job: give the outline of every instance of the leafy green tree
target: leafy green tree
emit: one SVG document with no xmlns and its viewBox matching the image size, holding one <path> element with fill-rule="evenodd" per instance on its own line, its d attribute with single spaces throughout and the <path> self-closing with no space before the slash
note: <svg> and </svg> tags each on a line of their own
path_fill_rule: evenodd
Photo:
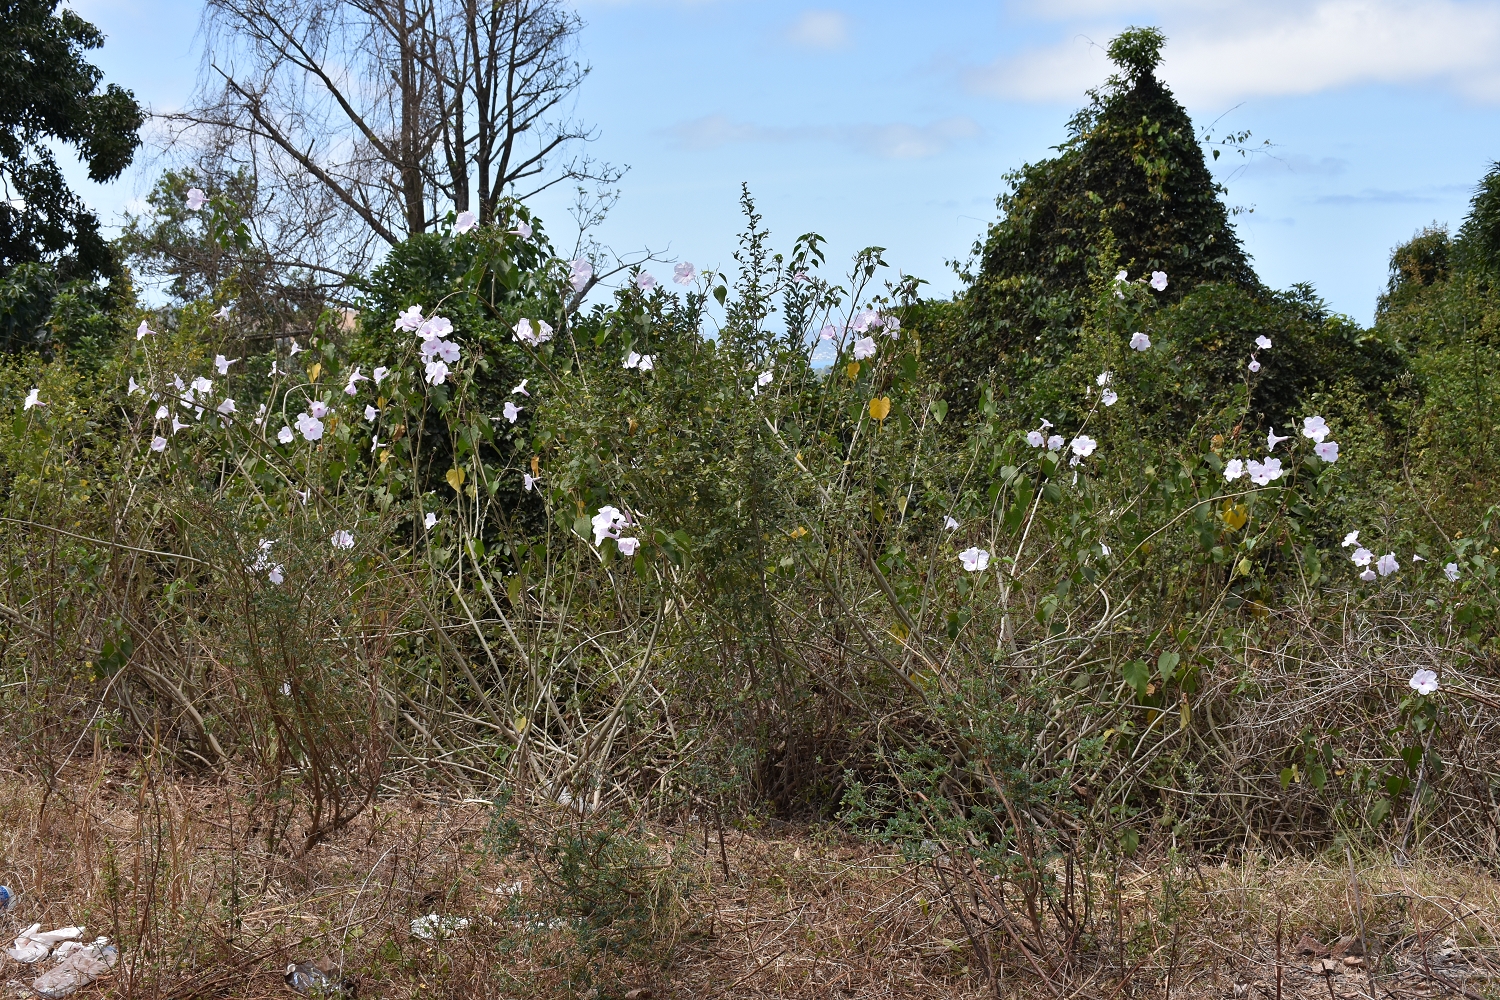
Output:
<svg viewBox="0 0 1500 1000">
<path fill-rule="evenodd" d="M 1155 28 L 1129 28 L 1111 43 L 1108 54 L 1120 69 L 1072 120 L 1058 156 L 1025 166 L 1007 177 L 1011 190 L 999 199 L 1003 217 L 991 227 L 981 250 L 981 268 L 968 295 L 969 321 L 957 345 L 934 345 L 950 359 L 947 381 L 961 383 L 996 365 L 1014 375 L 1016 363 L 1052 364 L 1071 349 L 1093 293 L 1089 281 L 1112 244 L 1113 258 L 1134 280 L 1160 270 L 1169 276 L 1169 286 L 1154 297 L 1170 303 L 1204 282 L 1224 282 L 1252 290 L 1261 287 L 1229 222 L 1220 186 L 1212 178 L 1189 116 L 1155 74 L 1165 36 Z"/>
<path fill-rule="evenodd" d="M 1460 263 L 1467 269 L 1487 275 L 1492 279 L 1500 275 L 1500 163 L 1495 163 L 1481 181 L 1471 202 L 1470 212 L 1458 234 L 1456 250 Z"/>
<path fill-rule="evenodd" d="M 74 147 L 95 182 L 112 181 L 132 162 L 144 114 L 130 92 L 112 83 L 100 91 L 102 71 L 84 59 L 85 52 L 102 46 L 104 39 L 99 30 L 69 10 L 57 11 L 57 0 L 0 0 L 0 179 L 5 199 L 0 205 L 0 276 L 27 262 L 56 263 L 62 280 L 115 273 L 119 267 L 100 232 L 98 219 L 67 186 L 49 144 L 54 141 Z"/>
</svg>

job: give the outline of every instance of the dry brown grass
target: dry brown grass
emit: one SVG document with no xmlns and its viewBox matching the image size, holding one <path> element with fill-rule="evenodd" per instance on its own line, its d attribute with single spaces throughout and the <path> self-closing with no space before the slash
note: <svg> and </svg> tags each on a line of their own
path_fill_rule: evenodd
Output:
<svg viewBox="0 0 1500 1000">
<path fill-rule="evenodd" d="M 135 998 L 288 996 L 279 976 L 288 962 L 330 957 L 357 981 L 364 997 L 607 997 L 647 988 L 657 997 L 1161 997 L 1275 997 L 1279 967 L 1282 997 L 1495 996 L 1500 923 L 1500 882 L 1480 871 L 1420 859 L 1402 867 L 1343 854 L 1304 860 L 1240 859 L 1232 864 L 1141 855 L 1123 866 L 1116 884 L 1099 874 L 1094 931 L 1064 976 L 1044 981 L 1018 955 L 1009 956 L 994 984 L 984 976 L 928 865 L 821 830 L 764 823 L 719 835 L 717 828 L 652 826 L 643 835 L 652 854 L 691 875 L 696 889 L 669 904 L 652 957 L 595 963 L 590 978 L 565 932 L 527 928 L 503 887 L 537 877 L 524 860 L 501 860 L 487 847 L 488 805 L 410 793 L 386 796 L 340 835 L 299 858 L 264 850 L 265 833 L 247 818 L 247 790 L 228 778 L 210 783 L 163 776 L 145 762 L 118 758 L 76 763 L 43 806 L 40 788 L 17 774 L 0 775 L 0 878 L 22 893 L 10 925 L 82 923 L 121 942 L 126 959 L 99 991 Z M 468 917 L 470 928 L 437 946 L 411 937 L 410 920 L 428 911 Z M 1371 951 L 1363 969 L 1317 956 L 1296 953 L 1303 936 L 1328 946 L 1363 938 Z M 24 993 L 25 969 L 5 959 L 3 978 Z"/>
</svg>

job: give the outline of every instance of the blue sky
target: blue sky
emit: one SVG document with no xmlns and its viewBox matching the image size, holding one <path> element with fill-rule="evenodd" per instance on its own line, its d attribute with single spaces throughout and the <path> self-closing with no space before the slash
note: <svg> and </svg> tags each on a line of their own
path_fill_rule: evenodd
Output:
<svg viewBox="0 0 1500 1000">
<path fill-rule="evenodd" d="M 1157 3 L 1063 0 L 804 3 L 775 0 L 576 0 L 585 20 L 581 55 L 593 67 L 574 112 L 599 130 L 592 155 L 630 167 L 618 205 L 597 236 L 618 252 L 647 249 L 704 266 L 729 266 L 740 224 L 739 183 L 748 182 L 780 248 L 807 230 L 825 235 L 835 259 L 880 244 L 892 268 L 926 278 L 939 293 L 956 287 L 945 261 L 963 257 L 991 219 L 1004 172 L 1048 154 L 1086 90 L 1109 75 L 1101 47 L 1127 24 L 1155 24 L 1169 35 L 1161 74 L 1201 126 L 1251 131 L 1273 146 L 1248 160 L 1220 159 L 1217 169 L 1233 205 L 1253 209 L 1236 222 L 1260 275 L 1274 287 L 1309 280 L 1337 309 L 1367 323 L 1385 281 L 1389 250 L 1427 222 L 1459 223 L 1475 182 L 1500 155 L 1500 0 L 1163 0 Z M 77 9 L 109 36 L 97 59 L 109 79 L 132 89 L 156 110 L 170 110 L 187 99 L 199 64 L 197 4 L 174 0 L 77 0 Z M 108 221 L 142 192 L 161 164 L 148 156 L 134 174 L 105 189 L 79 184 Z M 537 205 L 558 242 L 572 243 L 562 199 L 544 197 Z"/>
</svg>

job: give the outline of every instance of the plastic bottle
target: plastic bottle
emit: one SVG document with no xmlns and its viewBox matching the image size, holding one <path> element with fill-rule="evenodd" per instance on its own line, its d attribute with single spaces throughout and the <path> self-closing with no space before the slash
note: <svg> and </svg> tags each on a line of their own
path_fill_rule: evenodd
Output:
<svg viewBox="0 0 1500 1000">
<path fill-rule="evenodd" d="M 16 896 L 8 886 L 0 885 L 0 912 L 8 911 L 15 905 Z"/>
</svg>

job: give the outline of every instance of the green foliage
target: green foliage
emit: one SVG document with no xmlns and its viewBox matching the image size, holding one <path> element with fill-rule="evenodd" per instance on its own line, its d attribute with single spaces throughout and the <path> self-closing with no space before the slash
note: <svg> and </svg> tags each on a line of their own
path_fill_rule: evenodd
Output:
<svg viewBox="0 0 1500 1000">
<path fill-rule="evenodd" d="M 1500 163 L 1496 163 L 1480 182 L 1471 203 L 1469 214 L 1459 231 L 1455 246 L 1456 256 L 1462 267 L 1485 277 L 1491 284 L 1500 279 Z"/>
<path fill-rule="evenodd" d="M 19 265 L 0 278 L 0 348 L 9 353 L 32 348 L 51 356 L 59 351 L 70 352 L 78 362 L 89 365 L 101 364 L 135 316 L 136 304 L 128 274 L 118 274 L 105 285 L 83 279 L 59 282 L 57 270 L 48 264 L 32 262 Z"/>
<path fill-rule="evenodd" d="M 98 230 L 98 220 L 67 187 L 49 144 L 56 141 L 73 147 L 88 167 L 90 179 L 99 183 L 117 178 L 133 159 L 144 114 L 129 92 L 111 83 L 100 93 L 101 71 L 84 59 L 85 52 L 103 46 L 103 34 L 70 10 L 56 12 L 56 0 L 7 0 L 0 10 L 0 172 L 6 177 L 9 197 L 21 201 L 0 203 L 0 275 L 6 275 L 22 263 L 47 261 L 57 266 L 62 281 L 112 274 L 118 266 Z"/>
<path fill-rule="evenodd" d="M 1259 288 L 1220 200 L 1222 188 L 1212 180 L 1190 118 L 1154 74 L 1163 36 L 1154 29 L 1131 29 L 1113 42 L 1109 53 L 1125 73 L 1090 95 L 1090 104 L 1075 116 L 1057 157 L 1026 166 L 1006 177 L 1011 189 L 999 199 L 1002 220 L 992 225 L 979 252 L 980 270 L 967 293 L 970 324 L 955 337 L 932 343 L 945 383 L 974 386 L 974 373 L 990 367 L 1024 379 L 1072 351 L 1095 284 L 1118 267 L 1137 279 L 1162 270 L 1171 282 L 1165 292 L 1141 292 L 1170 303 L 1205 282 L 1229 283 L 1251 291 Z"/>
</svg>

